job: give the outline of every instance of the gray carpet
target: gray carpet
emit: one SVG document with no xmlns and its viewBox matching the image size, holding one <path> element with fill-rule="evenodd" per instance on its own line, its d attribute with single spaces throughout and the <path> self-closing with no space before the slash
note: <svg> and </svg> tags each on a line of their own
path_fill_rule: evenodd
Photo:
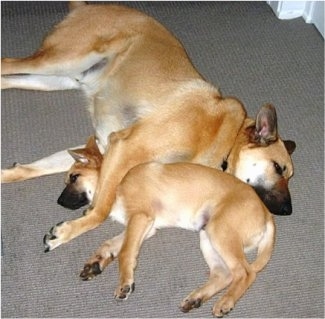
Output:
<svg viewBox="0 0 325 319">
<path fill-rule="evenodd" d="M 238 96 L 245 104 L 249 114 L 253 117 L 262 103 L 271 102 L 277 107 L 281 137 L 296 140 L 297 149 L 293 156 L 296 171 L 290 185 L 295 213 L 288 217 L 277 217 L 277 241 L 273 257 L 267 268 L 258 276 L 257 280 L 228 317 L 265 318 L 285 317 L 298 318 L 324 318 L 324 158 L 324 41 L 313 25 L 305 24 L 302 18 L 289 21 L 279 21 L 265 2 L 133 2 L 128 5 L 141 9 L 157 18 L 181 39 L 198 70 L 210 81 L 221 88 L 224 94 Z M 79 217 L 83 209 L 71 212 L 57 205 L 55 201 L 63 188 L 63 173 L 20 183 L 2 185 L 2 203 L 1 219 L 3 247 L 1 261 L 2 283 L 1 317 L 82 317 L 86 318 L 159 317 L 180 318 L 211 317 L 211 307 L 216 298 L 189 314 L 182 314 L 177 307 L 184 296 L 207 279 L 208 269 L 199 250 L 198 234 L 178 229 L 163 230 L 143 245 L 136 274 L 136 291 L 126 302 L 116 302 L 112 296 L 118 280 L 117 263 L 113 263 L 102 275 L 89 282 L 80 281 L 78 276 L 84 262 L 103 240 L 118 233 L 123 227 L 110 221 L 98 228 L 47 254 L 43 252 L 42 236 L 58 221 Z M 18 90 L 8 90 L 1 93 L 2 167 L 7 167 L 15 161 L 28 162 L 68 147 L 82 144 L 92 132 L 90 120 L 83 107 L 84 101 L 77 91 L 54 92 L 50 93 Z M 68 12 L 64 2 L 2 2 L 1 29 L 2 56 L 24 56 L 33 52 L 46 32 Z"/>
</svg>

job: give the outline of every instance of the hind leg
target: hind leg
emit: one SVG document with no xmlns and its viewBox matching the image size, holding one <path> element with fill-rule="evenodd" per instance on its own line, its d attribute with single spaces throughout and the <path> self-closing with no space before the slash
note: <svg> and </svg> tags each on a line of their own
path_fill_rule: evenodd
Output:
<svg viewBox="0 0 325 319">
<path fill-rule="evenodd" d="M 244 251 L 242 239 L 232 228 L 227 226 L 227 220 L 224 219 L 214 223 L 212 222 L 205 227 L 212 246 L 223 261 L 229 271 L 231 280 L 228 284 L 229 284 L 228 288 L 225 293 L 215 304 L 213 308 L 213 314 L 217 317 L 222 317 L 233 309 L 236 303 L 255 280 L 256 274 L 250 266 L 246 258 Z"/>
<path fill-rule="evenodd" d="M 198 308 L 206 301 L 223 289 L 229 285 L 232 279 L 231 275 L 226 265 L 220 256 L 211 244 L 210 240 L 205 230 L 200 230 L 200 247 L 204 257 L 208 265 L 210 270 L 210 274 L 208 282 L 204 285 L 196 289 L 185 298 L 181 304 L 180 308 L 183 312 L 187 312 L 194 308 Z"/>
<path fill-rule="evenodd" d="M 249 264 L 246 262 L 235 264 L 230 266 L 230 269 L 233 279 L 229 287 L 224 295 L 214 304 L 213 309 L 213 314 L 217 317 L 222 317 L 233 309 L 236 303 L 242 296 L 245 292 L 252 284 L 255 280 L 256 276 L 256 273 L 250 270 Z"/>
<path fill-rule="evenodd" d="M 33 178 L 68 171 L 74 162 L 74 161 L 70 154 L 65 150 L 53 154 L 49 156 L 28 164 L 24 164 L 14 163 L 13 167 L 1 170 L 1 183 L 7 183 L 27 180 Z M 81 148 L 85 146 L 80 146 L 76 148 Z"/>
<path fill-rule="evenodd" d="M 33 90 L 41 90 L 50 91 L 54 90 L 75 89 L 80 87 L 79 83 L 84 72 L 90 69 L 101 61 L 104 57 L 103 51 L 100 44 L 96 47 L 92 47 L 90 42 L 84 41 L 79 37 L 68 36 L 78 27 L 68 18 L 55 26 L 44 40 L 40 47 L 36 52 L 29 56 L 21 58 L 16 58 L 6 57 L 1 59 L 1 85 L 2 89 L 17 88 Z M 101 50 L 100 54 L 98 50 Z"/>
<path fill-rule="evenodd" d="M 86 71 L 103 60 L 102 56 L 94 52 L 89 53 L 79 57 L 77 56 L 69 58 L 66 52 L 62 52 L 59 50 L 55 51 L 48 55 L 46 49 L 45 52 L 41 55 L 36 54 L 30 57 L 24 58 L 1 58 L 1 88 L 4 89 L 17 88 L 31 90 L 37 90 L 48 91 L 74 89 L 80 88 L 80 84 Z"/>
</svg>

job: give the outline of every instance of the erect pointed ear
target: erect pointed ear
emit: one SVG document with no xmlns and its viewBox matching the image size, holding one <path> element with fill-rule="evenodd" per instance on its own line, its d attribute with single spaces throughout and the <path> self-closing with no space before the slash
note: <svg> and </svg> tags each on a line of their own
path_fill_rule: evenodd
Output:
<svg viewBox="0 0 325 319">
<path fill-rule="evenodd" d="M 285 140 L 283 141 L 285 146 L 287 150 L 290 155 L 293 153 L 296 148 L 296 143 L 293 141 L 289 140 Z"/>
<path fill-rule="evenodd" d="M 86 145 L 85 148 L 76 149 L 72 150 L 68 150 L 69 154 L 78 162 L 86 165 L 90 164 L 96 167 L 100 167 L 101 164 L 103 159 L 103 156 L 100 151 L 96 142 L 95 136 L 91 136 L 88 140 Z"/>
<path fill-rule="evenodd" d="M 101 155 L 100 151 L 96 142 L 96 139 L 94 135 L 90 136 L 88 140 L 86 145 L 86 149 L 90 152 L 94 154 L 98 155 L 102 156 Z"/>
<path fill-rule="evenodd" d="M 277 118 L 276 111 L 273 105 L 269 104 L 265 104 L 260 110 L 257 115 L 256 119 L 254 136 L 253 141 L 262 145 L 267 145 L 277 140 L 278 135 L 277 130 Z"/>
<path fill-rule="evenodd" d="M 72 156 L 75 161 L 84 164 L 89 164 L 90 161 L 88 157 L 87 158 L 87 153 L 85 149 L 78 149 L 74 150 L 68 150 L 68 153 Z"/>
</svg>

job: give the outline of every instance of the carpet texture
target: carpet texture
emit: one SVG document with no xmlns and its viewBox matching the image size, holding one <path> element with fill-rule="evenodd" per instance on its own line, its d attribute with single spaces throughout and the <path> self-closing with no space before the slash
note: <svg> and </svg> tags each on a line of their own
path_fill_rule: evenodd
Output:
<svg viewBox="0 0 325 319">
<path fill-rule="evenodd" d="M 302 18 L 286 21 L 279 21 L 265 2 L 129 2 L 130 6 L 138 8 L 155 17 L 172 31 L 184 44 L 194 64 L 204 77 L 219 87 L 225 95 L 234 95 L 243 101 L 250 116 L 254 117 L 260 106 L 269 101 L 277 107 L 280 134 L 283 138 L 295 140 L 298 147 L 293 155 L 295 174 L 290 183 L 294 213 L 288 217 L 276 217 L 277 240 L 273 256 L 269 264 L 228 317 L 265 318 L 285 317 L 298 318 L 324 318 L 324 61 L 324 41 L 313 25 L 306 24 Z M 143 245 L 136 273 L 136 290 L 126 302 L 117 302 L 112 297 L 118 280 L 117 263 L 113 264 L 98 277 L 90 282 L 83 282 L 77 277 L 84 263 L 102 241 L 119 233 L 123 227 L 108 220 L 100 227 L 47 254 L 43 252 L 42 238 L 56 222 L 81 216 L 82 210 L 71 212 L 57 205 L 56 201 L 63 188 L 63 173 L 20 183 L 2 185 L 1 218 L 2 239 L 1 276 L 1 314 L 3 318 L 31 317 L 136 318 L 181 318 L 210 317 L 214 298 L 200 308 L 184 315 L 177 307 L 184 297 L 207 279 L 208 269 L 200 252 L 198 234 L 178 229 L 162 230 Z M 78 91 L 44 92 L 9 90 L 1 93 L 2 168 L 9 166 L 16 161 L 26 163 L 63 149 L 82 144 L 92 132 L 90 120 L 84 108 L 85 102 Z M 23 2 L 1 1 L 1 55 L 15 57 L 30 55 L 35 50 L 46 32 L 67 14 L 67 7 L 65 2 Z"/>
</svg>

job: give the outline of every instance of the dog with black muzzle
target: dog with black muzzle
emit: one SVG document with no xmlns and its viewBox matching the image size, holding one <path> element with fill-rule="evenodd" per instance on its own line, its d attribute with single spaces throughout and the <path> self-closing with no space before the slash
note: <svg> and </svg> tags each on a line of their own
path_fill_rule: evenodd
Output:
<svg viewBox="0 0 325 319">
<path fill-rule="evenodd" d="M 76 149 L 68 151 L 69 153 L 75 161 L 75 162 L 66 175 L 65 180 L 66 187 L 65 188 L 59 197 L 57 203 L 64 207 L 74 210 L 88 204 L 92 201 L 98 181 L 99 172 L 103 158 L 96 141 L 95 136 L 91 136 L 86 144 L 85 148 Z"/>
<path fill-rule="evenodd" d="M 175 36 L 156 20 L 134 9 L 114 4 L 87 4 L 74 1 L 70 3 L 71 12 L 47 35 L 39 49 L 27 58 L 1 58 L 1 89 L 15 88 L 46 91 L 76 89 L 82 90 L 88 99 L 87 108 L 91 117 L 99 147 L 104 154 L 96 189 L 79 196 L 74 194 L 70 205 L 66 194 L 60 199 L 60 203 L 75 208 L 86 203 L 93 196 L 92 204 L 82 217 L 60 223 L 52 228 L 45 240 L 47 249 L 51 250 L 102 224 L 108 216 L 114 202 L 118 185 L 129 170 L 139 164 L 154 161 L 165 163 L 182 162 L 196 163 L 226 171 L 255 187 L 272 213 L 288 215 L 293 211 L 287 183 L 293 174 L 293 167 L 290 155 L 295 147 L 294 142 L 282 140 L 278 134 L 275 110 L 270 104 L 262 107 L 255 120 L 248 118 L 243 104 L 236 98 L 224 96 L 196 70 L 183 46 Z M 67 151 L 62 151 L 28 164 L 20 164 L 2 170 L 1 181 L 5 183 L 20 181 L 45 175 L 68 171 L 74 161 Z M 81 175 L 75 174 L 67 182 L 77 185 Z"/>
<path fill-rule="evenodd" d="M 89 280 L 102 272 L 114 259 L 118 257 L 120 282 L 115 291 L 115 299 L 126 300 L 134 290 L 134 274 L 140 249 L 144 240 L 154 235 L 158 229 L 168 227 L 177 227 L 200 232 L 200 246 L 204 257 L 210 269 L 210 276 L 206 284 L 190 293 L 183 301 L 180 306 L 181 311 L 186 312 L 199 307 L 224 288 L 228 288 L 224 295 L 213 306 L 213 315 L 221 317 L 233 309 L 236 303 L 255 280 L 256 274 L 266 266 L 272 254 L 275 238 L 275 225 L 271 214 L 252 188 L 235 177 L 215 169 L 196 164 L 186 163 L 163 164 L 154 162 L 139 165 L 131 169 L 122 180 L 117 189 L 116 198 L 109 217 L 127 226 L 122 233 L 104 242 L 101 246 L 86 263 L 80 275 L 83 280 Z M 67 190 L 75 187 L 84 194 L 95 188 L 102 158 L 93 136 L 88 141 L 86 148 L 70 151 L 76 162 L 74 167 L 68 174 L 68 183 Z M 258 248 L 256 260 L 249 264 L 245 256 L 245 251 Z M 71 191 L 72 197 L 65 191 L 68 204 L 73 200 L 75 191 Z M 88 185 L 83 183 L 87 175 L 93 177 Z"/>
<path fill-rule="evenodd" d="M 277 120 L 276 111 L 274 107 L 270 105 L 266 105 L 259 110 L 254 123 L 251 119 L 248 126 L 243 130 L 244 136 L 248 137 L 247 145 L 243 146 L 238 159 L 238 163 L 224 161 L 223 166 L 223 170 L 227 172 L 232 172 L 236 176 L 253 187 L 261 199 L 271 212 L 276 215 L 290 215 L 292 212 L 291 196 L 288 190 L 288 179 L 293 173 L 290 157 L 284 157 L 281 149 L 277 135 Z M 58 199 L 58 203 L 63 206 L 70 209 L 76 209 L 92 202 L 97 185 L 101 165 L 103 157 L 96 142 L 95 136 L 91 136 L 88 141 L 85 148 L 69 150 L 69 153 L 75 161 L 74 165 L 70 169 L 66 175 L 65 181 L 66 187 Z M 291 141 L 284 141 L 284 145 L 290 155 L 295 149 L 295 143 Z M 233 157 L 229 156 L 227 160 L 234 161 Z M 242 142 L 242 138 L 240 135 L 237 140 Z M 236 168 L 231 170 L 230 165 Z"/>
</svg>

